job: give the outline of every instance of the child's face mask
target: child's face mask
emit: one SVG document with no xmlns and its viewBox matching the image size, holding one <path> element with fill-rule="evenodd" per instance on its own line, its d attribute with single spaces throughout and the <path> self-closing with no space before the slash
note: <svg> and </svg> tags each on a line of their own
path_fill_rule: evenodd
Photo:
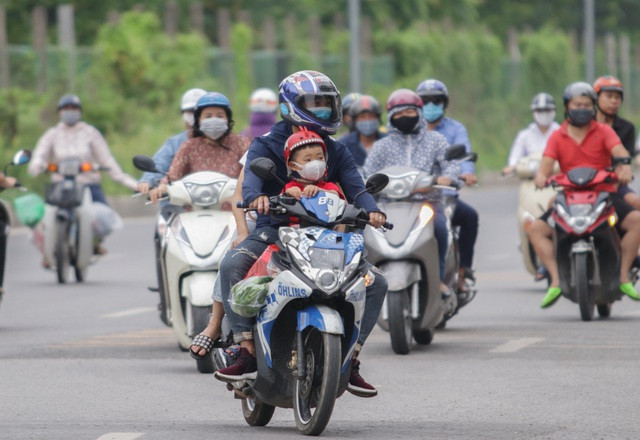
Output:
<svg viewBox="0 0 640 440">
<path fill-rule="evenodd" d="M 297 172 L 303 179 L 314 182 L 320 180 L 324 176 L 326 169 L 326 162 L 322 160 L 314 160 L 309 162 L 308 162 L 303 165 L 293 162 L 298 168 Z"/>
</svg>

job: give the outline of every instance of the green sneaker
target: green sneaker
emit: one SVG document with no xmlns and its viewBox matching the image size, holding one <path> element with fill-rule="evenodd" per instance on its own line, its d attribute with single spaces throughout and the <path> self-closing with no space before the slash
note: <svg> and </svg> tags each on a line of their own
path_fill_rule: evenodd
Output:
<svg viewBox="0 0 640 440">
<path fill-rule="evenodd" d="M 640 301 L 640 297 L 636 291 L 633 285 L 633 283 L 629 282 L 625 283 L 621 283 L 620 286 L 620 291 L 628 296 L 632 299 L 636 301 Z"/>
<path fill-rule="evenodd" d="M 541 308 L 545 308 L 549 307 L 555 303 L 561 295 L 562 291 L 560 287 L 549 287 L 545 296 L 544 297 L 540 306 Z"/>
</svg>

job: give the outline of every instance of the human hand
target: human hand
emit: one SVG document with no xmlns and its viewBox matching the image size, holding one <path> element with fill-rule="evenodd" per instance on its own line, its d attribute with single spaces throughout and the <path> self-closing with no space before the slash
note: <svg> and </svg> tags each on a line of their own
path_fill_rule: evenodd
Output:
<svg viewBox="0 0 640 440">
<path fill-rule="evenodd" d="M 451 184 L 451 180 L 449 177 L 441 176 L 437 178 L 436 182 L 437 184 L 445 186 L 449 186 Z"/>
<path fill-rule="evenodd" d="M 534 181 L 535 186 L 539 189 L 543 189 L 546 185 L 547 177 L 543 175 L 539 174 L 536 174 Z"/>
<path fill-rule="evenodd" d="M 233 242 L 231 246 L 231 249 L 235 248 L 236 246 L 246 239 L 249 235 L 249 233 L 247 232 L 239 232 L 236 239 Z"/>
<path fill-rule="evenodd" d="M 249 208 L 252 209 L 257 209 L 257 211 L 261 214 L 268 214 L 269 210 L 269 200 L 268 196 L 264 195 L 262 195 L 257 197 L 250 203 Z"/>
<path fill-rule="evenodd" d="M 299 187 L 295 187 L 295 186 L 290 188 L 285 191 L 285 194 L 293 197 L 297 199 L 299 201 L 302 195 L 302 191 Z"/>
<path fill-rule="evenodd" d="M 627 184 L 631 182 L 633 178 L 633 174 L 630 165 L 621 165 L 616 168 L 616 173 L 618 177 L 619 182 L 623 184 Z"/>
<path fill-rule="evenodd" d="M 17 179 L 13 177 L 9 177 L 4 175 L 5 174 L 0 173 L 0 188 L 8 188 L 13 187 L 17 184 Z"/>
<path fill-rule="evenodd" d="M 150 188 L 150 184 L 147 182 L 139 182 L 137 186 L 136 191 L 140 193 L 145 194 L 149 193 Z"/>
<path fill-rule="evenodd" d="M 475 174 L 471 173 L 466 173 L 468 174 L 464 174 L 460 177 L 465 181 L 466 186 L 471 186 L 475 185 L 478 181 L 477 177 Z"/>
<path fill-rule="evenodd" d="M 150 190 L 148 194 L 149 194 L 150 199 L 151 203 L 157 203 L 159 199 L 160 198 L 166 193 L 167 189 L 167 184 L 163 183 L 162 183 L 155 188 Z"/>
<path fill-rule="evenodd" d="M 505 166 L 502 171 L 502 175 L 505 176 L 512 174 L 515 170 L 515 167 L 513 166 Z"/>
<path fill-rule="evenodd" d="M 386 216 L 383 212 L 375 211 L 377 212 L 373 212 L 369 213 L 369 222 L 372 227 L 377 228 L 381 227 L 386 221 Z"/>
<path fill-rule="evenodd" d="M 303 194 L 304 192 L 305 197 L 309 198 L 315 196 L 318 192 L 321 189 L 317 186 L 313 185 L 307 185 L 304 189 Z"/>
</svg>

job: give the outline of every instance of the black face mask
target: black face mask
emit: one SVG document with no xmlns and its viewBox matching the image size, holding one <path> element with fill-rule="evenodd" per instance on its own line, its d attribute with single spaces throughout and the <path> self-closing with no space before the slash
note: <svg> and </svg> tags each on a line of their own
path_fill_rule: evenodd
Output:
<svg viewBox="0 0 640 440">
<path fill-rule="evenodd" d="M 396 118 L 391 118 L 391 125 L 396 128 L 403 133 L 408 134 L 415 130 L 421 116 L 417 115 L 415 116 L 404 116 Z"/>
<path fill-rule="evenodd" d="M 594 117 L 595 114 L 593 109 L 570 109 L 572 110 L 567 110 L 565 116 L 567 117 L 570 124 L 578 127 L 582 127 L 590 123 L 590 122 Z"/>
</svg>

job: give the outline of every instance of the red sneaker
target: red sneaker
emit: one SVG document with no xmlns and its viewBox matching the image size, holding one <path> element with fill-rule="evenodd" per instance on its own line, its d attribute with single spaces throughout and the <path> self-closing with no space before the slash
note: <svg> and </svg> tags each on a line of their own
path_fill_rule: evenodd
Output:
<svg viewBox="0 0 640 440">
<path fill-rule="evenodd" d="M 352 368 L 348 385 L 346 390 L 356 396 L 365 398 L 369 397 L 373 397 L 377 395 L 377 391 L 375 387 L 365 381 L 363 377 L 359 374 L 360 362 L 358 359 L 352 359 Z"/>
<path fill-rule="evenodd" d="M 255 379 L 257 376 L 257 364 L 256 359 L 246 348 L 241 347 L 236 358 L 234 363 L 228 367 L 220 369 L 213 374 L 218 379 L 225 382 L 233 382 L 243 380 Z"/>
</svg>

